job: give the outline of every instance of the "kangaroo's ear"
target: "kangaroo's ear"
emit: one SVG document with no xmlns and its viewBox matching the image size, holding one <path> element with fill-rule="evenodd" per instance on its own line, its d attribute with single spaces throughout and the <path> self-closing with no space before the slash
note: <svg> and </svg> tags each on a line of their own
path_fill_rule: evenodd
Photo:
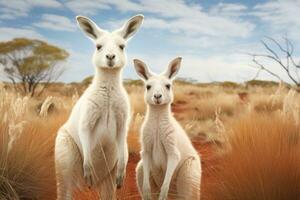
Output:
<svg viewBox="0 0 300 200">
<path fill-rule="evenodd" d="M 137 73 L 141 78 L 144 81 L 148 80 L 152 75 L 152 74 L 149 70 L 145 63 L 140 60 L 136 59 L 133 60 L 135 69 Z"/>
<path fill-rule="evenodd" d="M 181 62 L 182 58 L 180 57 L 178 57 L 176 58 L 170 62 L 169 66 L 168 67 L 168 68 L 164 74 L 166 77 L 172 80 L 174 79 L 177 74 L 179 70 L 181 65 Z"/>
<path fill-rule="evenodd" d="M 101 36 L 101 35 L 104 31 L 99 28 L 92 20 L 87 17 L 81 16 L 76 16 L 76 19 L 79 26 L 82 30 L 90 39 L 95 40 Z"/>
<path fill-rule="evenodd" d="M 128 20 L 123 26 L 123 27 L 118 30 L 119 34 L 126 40 L 132 37 L 137 31 L 141 25 L 143 21 L 144 17 L 143 15 L 136 15 Z"/>
</svg>

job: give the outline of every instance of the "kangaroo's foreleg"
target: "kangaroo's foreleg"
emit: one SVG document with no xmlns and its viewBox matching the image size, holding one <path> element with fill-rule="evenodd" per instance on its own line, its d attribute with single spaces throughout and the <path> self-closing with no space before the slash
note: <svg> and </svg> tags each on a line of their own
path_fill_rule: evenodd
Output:
<svg viewBox="0 0 300 200">
<path fill-rule="evenodd" d="M 122 185 L 124 178 L 126 174 L 126 168 L 128 161 L 128 154 L 127 135 L 127 124 L 128 124 L 126 116 L 125 115 L 120 119 L 118 120 L 117 125 L 118 129 L 117 136 L 118 154 L 118 158 L 117 173 L 116 180 L 117 188 L 120 188 Z"/>
<path fill-rule="evenodd" d="M 93 103 L 89 102 L 88 101 L 83 110 L 83 112 L 80 118 L 79 125 L 79 137 L 81 144 L 83 156 L 83 166 L 84 178 L 86 183 L 89 187 L 93 186 L 96 182 L 94 173 L 95 174 L 92 161 L 92 156 L 91 154 L 93 150 L 94 146 L 94 141 L 95 135 L 92 135 L 97 121 L 99 120 L 100 116 L 99 108 Z"/>
<path fill-rule="evenodd" d="M 172 177 L 177 166 L 180 160 L 180 154 L 177 148 L 174 144 L 175 143 L 169 143 L 171 144 L 167 144 L 165 147 L 167 154 L 167 167 L 164 180 L 162 185 L 159 197 L 159 200 L 166 200 L 168 195 L 170 185 Z"/>
<path fill-rule="evenodd" d="M 151 200 L 151 194 L 150 177 L 150 164 L 149 159 L 150 161 L 150 155 L 148 151 L 143 150 L 141 154 L 143 162 L 142 161 L 143 175 L 143 179 L 142 194 L 143 200 Z"/>
</svg>

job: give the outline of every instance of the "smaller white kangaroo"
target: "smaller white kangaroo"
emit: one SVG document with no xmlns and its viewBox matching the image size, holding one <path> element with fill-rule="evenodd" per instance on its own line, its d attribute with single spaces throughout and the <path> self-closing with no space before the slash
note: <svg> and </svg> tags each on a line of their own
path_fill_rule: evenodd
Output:
<svg viewBox="0 0 300 200">
<path fill-rule="evenodd" d="M 134 64 L 137 73 L 145 83 L 145 100 L 147 104 L 147 109 L 146 116 L 141 129 L 142 134 L 141 141 L 142 145 L 141 156 L 141 160 L 138 164 L 136 169 L 138 190 L 144 200 L 150 200 L 152 197 L 156 199 L 163 200 L 167 199 L 168 195 L 176 199 L 196 200 L 200 198 L 201 167 L 200 158 L 197 152 L 194 148 L 184 130 L 171 114 L 171 104 L 173 101 L 172 83 L 181 65 L 181 58 L 179 57 L 170 62 L 167 71 L 158 75 L 151 72 L 142 61 L 135 59 Z"/>
<path fill-rule="evenodd" d="M 96 25 L 93 21 L 86 17 L 78 16 L 77 21 L 79 26 L 88 37 L 93 41 L 95 48 L 92 60 L 95 68 L 95 75 L 93 81 L 80 98 L 75 105 L 67 122 L 59 129 L 56 140 L 55 149 L 55 160 L 57 184 L 57 198 L 60 200 L 72 199 L 72 194 L 76 186 L 86 185 L 99 190 L 101 200 L 110 200 L 115 198 L 115 191 L 116 187 L 121 187 L 126 171 L 126 167 L 128 159 L 127 138 L 127 133 L 129 118 L 129 102 L 127 93 L 122 83 L 122 70 L 125 65 L 127 60 L 125 48 L 128 40 L 137 32 L 143 21 L 143 15 L 137 15 L 128 20 L 121 28 L 111 32 L 102 29 Z"/>
</svg>

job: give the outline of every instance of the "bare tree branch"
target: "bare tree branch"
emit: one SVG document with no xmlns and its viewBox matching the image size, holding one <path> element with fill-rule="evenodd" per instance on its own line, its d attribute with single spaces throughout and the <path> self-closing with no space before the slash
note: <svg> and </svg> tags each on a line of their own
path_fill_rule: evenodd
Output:
<svg viewBox="0 0 300 200">
<path fill-rule="evenodd" d="M 284 37 L 283 39 L 285 44 L 284 46 L 282 45 L 272 37 L 266 37 L 266 38 L 271 44 L 275 44 L 283 55 L 280 55 L 276 50 L 271 48 L 271 46 L 267 41 L 261 40 L 261 42 L 264 47 L 267 51 L 267 53 L 265 54 L 257 54 L 249 53 L 248 55 L 252 56 L 252 61 L 257 67 L 259 69 L 255 77 L 256 78 L 258 77 L 261 71 L 264 71 L 276 78 L 282 81 L 283 79 L 280 74 L 275 73 L 274 70 L 267 67 L 263 64 L 258 61 L 257 58 L 258 57 L 264 58 L 272 61 L 278 64 L 286 73 L 286 74 L 290 80 L 291 81 L 298 86 L 300 86 L 300 78 L 299 73 L 300 69 L 300 65 L 296 63 L 293 57 L 294 47 L 290 40 L 288 38 Z M 282 59 L 285 59 L 285 62 L 282 61 Z"/>
<path fill-rule="evenodd" d="M 282 81 L 282 78 L 278 75 L 274 73 L 270 70 L 266 68 L 263 64 L 259 63 L 256 58 L 256 55 L 253 55 L 252 61 L 258 66 L 260 70 L 258 71 L 264 71 L 268 73 L 281 81 Z"/>
</svg>

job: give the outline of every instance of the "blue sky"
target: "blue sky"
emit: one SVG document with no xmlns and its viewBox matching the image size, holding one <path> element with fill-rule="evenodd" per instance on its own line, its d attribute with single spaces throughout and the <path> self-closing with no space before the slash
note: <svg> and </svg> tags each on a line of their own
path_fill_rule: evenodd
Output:
<svg viewBox="0 0 300 200">
<path fill-rule="evenodd" d="M 66 65 L 66 71 L 59 80 L 68 82 L 80 81 L 86 77 L 92 75 L 94 71 L 91 61 L 91 55 L 95 48 L 91 41 L 87 39 L 77 26 L 75 19 L 75 15 L 84 15 L 93 19 L 101 28 L 112 30 L 122 25 L 130 17 L 141 12 L 146 18 L 140 30 L 131 40 L 127 48 L 128 63 L 124 70 L 124 78 L 138 78 L 133 69 L 132 58 L 138 58 L 143 60 L 156 72 L 163 71 L 171 59 L 177 56 L 183 56 L 183 63 L 179 76 L 182 77 L 195 79 L 201 82 L 222 81 L 232 81 L 243 82 L 254 77 L 256 70 L 251 67 L 251 58 L 244 53 L 253 52 L 263 52 L 260 42 L 266 35 L 281 39 L 283 35 L 289 37 L 295 46 L 295 57 L 298 61 L 300 57 L 300 0 L 276 0 L 270 1 L 254 0 L 250 1 L 242 0 L 221 1 L 217 0 L 202 0 L 198 1 L 188 0 L 146 0 L 142 1 L 138 0 L 88 0 L 84 1 L 78 0 L 0 0 L 0 41 L 9 40 L 15 37 L 25 37 L 42 39 L 66 49 L 71 55 Z M 281 74 L 280 68 L 272 63 L 265 62 Z M 262 73 L 259 79 L 271 79 L 270 75 Z"/>
</svg>

